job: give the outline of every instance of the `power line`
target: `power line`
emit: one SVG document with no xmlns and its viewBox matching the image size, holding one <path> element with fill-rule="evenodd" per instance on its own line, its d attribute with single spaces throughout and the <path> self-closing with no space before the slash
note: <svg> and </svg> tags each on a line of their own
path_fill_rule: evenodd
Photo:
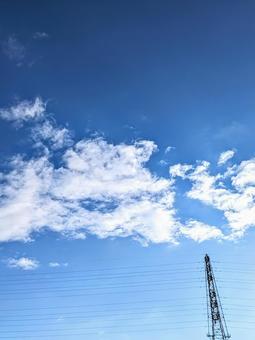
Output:
<svg viewBox="0 0 255 340">
<path fill-rule="evenodd" d="M 120 273 L 116 275 L 91 275 L 88 277 L 87 275 L 83 276 L 78 275 L 72 276 L 68 275 L 67 279 L 71 279 L 69 278 L 76 279 L 83 278 L 84 280 L 99 279 L 125 278 L 140 275 L 149 275 L 147 276 L 153 275 L 157 275 L 166 273 L 167 274 L 186 273 L 184 274 L 189 273 L 189 272 L 181 270 L 180 271 L 176 270 L 159 270 L 155 271 L 136 271 L 132 272 Z M 21 277 L 18 281 L 25 282 L 31 282 L 41 280 L 39 281 L 46 280 L 46 281 L 53 280 L 66 280 L 65 276 L 60 278 L 58 277 L 44 276 L 46 277 L 38 278 L 27 278 Z M 9 282 L 13 282 L 17 283 L 17 278 L 16 278 L 12 280 L 8 279 L 4 279 L 4 281 L 0 281 L 1 282 L 7 283 Z M 190 272 L 195 273 L 201 273 L 201 271 L 195 270 L 190 270 Z"/>
<path fill-rule="evenodd" d="M 112 335 L 123 334 L 123 332 L 130 334 L 136 333 L 163 332 L 168 332 L 174 330 L 180 330 L 197 329 L 201 329 L 201 325 L 198 325 L 194 326 L 187 326 L 175 327 L 155 328 L 150 328 L 133 330 L 133 329 L 126 331 L 128 330 L 118 331 L 113 331 L 107 332 L 106 336 L 107 335 Z M 55 337 L 53 338 L 59 337 L 63 338 L 73 336 L 82 336 L 97 335 L 98 333 L 98 329 L 97 331 L 86 333 L 82 332 L 84 333 L 62 334 L 58 334 L 36 335 L 36 334 L 29 336 L 31 335 L 24 336 L 23 334 L 23 339 L 40 338 L 45 338 L 49 339 L 49 337 Z M 1 337 L 1 339 L 18 339 L 16 338 L 20 336 L 18 335 L 12 335 L 14 336 L 9 336 Z"/>
<path fill-rule="evenodd" d="M 26 314 L 22 315 L 18 318 L 14 315 L 14 319 L 9 317 L 3 316 L 1 321 L 21 322 L 26 321 L 36 321 L 52 319 L 55 316 L 59 316 L 73 319 L 77 317 L 76 315 L 82 314 L 82 318 L 101 317 L 117 316 L 123 313 L 126 315 L 143 314 L 143 312 L 158 313 L 166 312 L 170 313 L 177 313 L 181 312 L 181 313 L 189 311 L 201 311 L 201 308 L 190 308 L 174 309 L 169 306 L 161 306 L 157 307 L 143 308 L 145 307 L 140 308 L 124 309 L 102 310 L 80 311 L 69 312 L 47 313 L 41 315 L 37 319 L 34 314 Z"/>
<path fill-rule="evenodd" d="M 170 277 L 162 277 L 155 276 L 155 279 L 154 277 L 150 277 L 150 281 L 146 280 L 147 281 L 141 280 L 143 281 L 139 280 L 136 279 L 140 279 L 140 278 L 136 276 L 135 278 L 136 280 L 133 280 L 127 281 L 132 284 L 141 283 L 141 284 L 151 282 L 155 283 L 160 282 L 167 282 L 171 284 L 187 283 L 191 282 L 193 283 L 200 282 L 201 284 L 202 280 L 199 278 L 195 278 L 190 280 L 188 279 L 174 279 Z M 55 282 L 54 281 L 52 286 L 55 288 L 63 288 L 63 284 L 65 286 L 72 287 L 76 287 L 76 285 L 72 285 L 72 283 L 77 283 L 76 279 L 71 281 L 72 282 L 68 282 L 61 280 L 63 281 L 57 282 L 57 284 L 62 283 L 62 285 L 58 286 L 54 286 Z M 106 287 L 107 286 L 111 286 L 116 283 L 114 281 L 112 282 L 105 282 L 107 283 L 103 285 Z M 38 290 L 42 284 L 40 281 L 36 282 L 38 283 L 37 285 L 34 285 Z M 93 286 L 90 287 L 94 287 L 95 283 L 100 285 L 101 284 L 102 286 L 102 281 L 96 281 L 98 282 L 93 282 Z M 8 289 L 14 292 L 14 288 L 16 289 L 16 287 L 12 288 L 8 284 Z M 116 282 L 120 284 L 124 280 L 115 280 Z M 41 289 L 45 289 L 45 287 L 41 287 Z M 85 282 L 82 279 L 81 282 Z M 26 289 L 26 285 L 24 289 L 25 291 Z M 127 280 L 125 280 L 126 284 Z M 40 286 L 38 288 L 39 283 Z M 23 289 L 24 285 L 22 285 Z"/>
<path fill-rule="evenodd" d="M 189 329 L 188 324 L 198 323 L 202 321 L 193 319 L 195 317 L 201 317 L 205 312 L 202 302 L 205 299 L 200 296 L 188 296 L 190 289 L 198 293 L 201 288 L 202 271 L 197 267 L 193 270 L 184 263 L 182 268 L 167 268 L 168 264 L 111 268 L 84 270 L 72 270 L 68 271 L 25 273 L 9 275 L 5 278 L 0 278 L 0 285 L 3 295 L 2 302 L 15 303 L 13 308 L 1 308 L 0 313 L 3 333 L 1 339 L 49 338 L 79 336 L 76 332 L 83 331 L 80 336 L 95 335 L 102 329 L 106 334 L 113 334 L 149 332 L 154 325 L 160 327 L 154 331 L 171 330 L 175 327 L 162 327 L 183 324 L 180 329 Z M 238 320 L 239 324 L 255 324 L 255 322 L 248 320 L 248 307 L 253 308 L 253 305 L 227 303 L 231 325 L 236 323 L 235 316 L 247 317 L 244 321 Z M 169 299 L 154 299 L 136 300 L 140 295 L 155 292 L 170 291 L 181 292 L 180 297 Z M 61 305 L 65 299 L 70 299 L 76 297 L 93 297 L 97 296 L 100 303 L 82 304 L 67 304 Z M 251 284 L 252 280 L 236 280 L 226 279 L 222 276 L 219 280 L 222 289 L 237 289 L 236 284 Z M 82 328 L 70 327 L 85 322 L 90 323 L 91 321 L 100 322 L 101 326 L 87 328 L 84 324 Z M 117 302 L 102 302 L 104 297 L 114 296 Z M 31 301 L 22 308 L 15 308 L 19 301 Z M 147 324 L 141 324 L 141 318 L 152 320 Z M 55 326 L 70 326 L 67 328 L 51 329 Z M 54 306 L 47 305 L 54 296 Z M 223 300 L 233 301 L 232 297 L 224 297 Z M 165 322 L 152 323 L 160 318 Z M 219 268 L 218 273 L 229 273 Z M 33 307 L 28 307 L 35 302 L 40 304 Z M 39 329 L 39 325 L 50 328 Z M 121 332 L 111 330 L 123 328 Z M 240 295 L 235 300 L 243 300 Z M 186 319 L 178 321 L 177 317 Z M 9 299 L 8 295 L 12 295 L 13 299 Z M 243 309 L 246 314 L 240 314 Z M 183 299 L 186 303 L 179 303 Z M 84 332 L 90 330 L 95 333 Z M 144 270 L 135 270 L 142 267 Z M 187 289 L 187 294 L 182 293 Z M 129 302 L 124 300 L 130 298 Z M 187 317 L 192 317 L 190 321 Z"/>
<path fill-rule="evenodd" d="M 75 308 L 97 307 L 108 306 L 124 306 L 129 305 L 142 304 L 164 302 L 168 303 L 169 302 L 174 303 L 172 302 L 178 301 L 180 300 L 175 298 L 173 299 L 163 299 L 152 300 L 154 299 L 148 300 L 143 300 L 123 302 L 104 303 L 96 304 L 97 303 L 82 305 L 75 305 L 55 306 L 57 305 L 51 306 L 40 307 L 36 306 L 36 309 L 37 310 L 46 310 L 53 309 L 66 308 L 70 309 Z M 1 308 L 0 312 L 5 312 L 3 313 L 10 312 L 22 312 L 26 311 L 33 310 L 35 309 L 35 307 L 31 308 L 25 308 L 19 309 L 21 308 L 9 309 L 5 309 Z M 198 301 L 202 297 L 189 297 L 184 300 Z M 186 304 L 175 304 L 176 307 L 192 305 L 192 306 L 202 304 L 190 304 L 184 303 Z"/>
<path fill-rule="evenodd" d="M 82 291 L 86 290 L 90 291 L 106 289 L 132 288 L 135 287 L 146 287 L 152 285 L 159 286 L 176 284 L 176 282 L 171 282 L 171 280 L 162 280 L 160 281 L 149 281 L 145 282 L 145 281 L 141 282 L 115 285 L 106 285 L 97 287 L 93 286 L 88 287 L 83 285 L 81 286 L 68 286 L 56 287 L 48 288 L 47 292 L 45 292 L 45 288 L 30 288 L 29 290 L 25 289 L 15 289 L 11 291 L 6 291 L 6 290 L 2 293 L 5 295 L 11 295 L 23 293 L 30 293 L 28 294 L 41 292 L 43 293 L 52 292 L 50 293 L 57 292 Z M 183 288 L 181 287 L 173 287 L 170 289 L 178 289 L 178 290 Z M 192 282 L 194 283 L 201 283 L 201 280 L 197 281 Z M 193 286 L 191 287 L 197 288 L 201 288 L 201 286 Z M 187 288 L 184 285 L 183 289 Z"/>
<path fill-rule="evenodd" d="M 178 267 L 181 265 L 186 265 L 189 267 L 180 269 L 181 268 L 173 269 L 174 270 L 190 270 L 190 265 L 193 264 L 200 264 L 200 262 L 183 262 L 179 263 L 166 263 L 143 265 L 127 266 L 115 267 L 111 267 L 96 269 L 71 270 L 64 270 L 58 271 L 60 270 L 54 269 L 57 271 L 36 272 L 32 272 L 8 273 L 4 275 L 7 277 L 11 277 L 22 276 L 26 277 L 42 275 L 53 275 L 79 273 L 103 272 L 104 271 L 114 271 L 138 268 L 150 268 L 157 267 L 155 268 L 162 267 L 176 266 Z M 193 269 L 200 269 L 197 267 Z M 202 266 L 200 268 L 202 271 Z"/>
<path fill-rule="evenodd" d="M 41 317 L 45 317 L 42 319 L 47 319 L 47 317 L 56 316 L 62 315 L 61 316 L 80 314 L 84 315 L 89 314 L 87 315 L 91 317 L 98 316 L 110 316 L 109 312 L 121 312 L 130 314 L 134 314 L 133 313 L 132 311 L 136 310 L 140 311 L 137 313 L 140 313 L 144 311 L 159 312 L 165 311 L 167 312 L 171 312 L 175 313 L 188 311 L 192 310 L 193 311 L 200 311 L 204 309 L 198 308 L 189 308 L 191 307 L 183 308 L 173 308 L 172 305 L 165 305 L 161 306 L 154 306 L 149 308 L 143 307 L 136 307 L 121 309 L 115 309 L 86 310 L 79 311 L 65 312 L 60 311 L 53 313 L 46 313 L 40 314 Z M 21 315 L 22 319 L 12 319 L 6 318 L 6 315 L 2 316 L 2 321 L 29 320 L 33 320 L 29 318 L 30 316 L 34 317 L 35 316 L 34 312 L 33 314 L 23 314 Z M 248 314 L 234 314 L 234 315 L 245 316 L 251 316 Z M 194 306 L 198 306 L 202 307 L 204 305 L 200 304 L 194 304 Z M 88 313 L 90 313 L 101 313 L 99 314 L 94 314 L 92 315 Z M 232 312 L 231 314 L 229 314 L 228 313 L 229 317 L 233 315 Z M 101 314 L 104 313 L 107 312 L 107 314 Z M 17 314 L 16 316 L 13 317 L 17 317 Z M 28 319 L 24 319 L 27 318 L 28 317 Z M 163 309 L 166 308 L 168 309 Z"/>
<path fill-rule="evenodd" d="M 24 320 L 20 319 L 14 320 L 2 320 L 1 330 L 4 327 L 10 327 L 14 326 L 12 322 L 18 323 L 16 322 L 20 322 L 23 324 L 19 325 L 16 324 L 15 328 L 16 327 L 24 327 L 27 325 L 23 322 L 29 321 L 29 326 L 33 327 L 36 325 L 41 325 L 41 322 L 37 323 L 34 322 L 37 321 L 47 321 L 47 326 L 48 325 L 55 325 L 58 324 L 59 326 L 61 321 L 72 320 L 77 321 L 74 323 L 79 323 L 90 320 L 94 317 L 101 318 L 108 322 L 111 321 L 118 322 L 122 321 L 120 322 L 133 321 L 131 320 L 137 321 L 137 316 L 140 316 L 140 318 L 149 316 L 150 319 L 159 319 L 157 318 L 163 319 L 170 316 L 166 313 L 170 311 L 165 310 L 161 312 L 165 313 L 164 317 L 161 315 L 159 315 L 151 314 L 151 312 L 143 313 L 128 313 L 124 315 L 133 315 L 133 317 L 126 318 L 125 316 L 123 319 L 119 313 L 113 314 L 107 315 L 109 314 L 101 315 L 93 315 L 86 317 L 68 316 L 64 318 L 62 314 L 58 317 L 61 319 L 56 319 L 53 323 L 51 318 L 37 318 Z M 180 315 L 181 317 L 186 316 L 194 316 L 194 313 L 183 313 Z M 114 317 L 114 319 L 112 320 L 108 320 L 112 318 Z M 169 322 L 172 320 L 170 319 L 167 321 Z M 160 314 L 160 311 L 156 313 Z M 202 315 L 204 314 L 200 314 L 200 316 Z M 31 322 L 33 322 L 32 326 Z M 48 321 L 49 319 L 51 322 Z M 176 313 L 175 310 L 174 313 Z"/>
<path fill-rule="evenodd" d="M 141 293 L 144 292 L 154 292 L 159 290 L 156 288 L 154 289 L 132 290 L 128 291 L 100 292 L 86 293 L 76 294 L 60 295 L 56 295 L 53 297 L 57 298 L 72 297 L 91 296 L 99 296 L 119 294 Z M 31 296 L 25 297 L 19 297 L 19 296 L 14 299 L 16 300 L 31 300 L 35 299 L 35 297 Z M 194 288 L 194 286 L 189 286 L 191 287 L 175 287 L 171 289 L 178 290 L 194 289 Z M 52 296 L 43 296 L 39 295 L 41 296 L 36 296 L 36 300 L 37 299 L 51 298 L 50 297 Z M 161 287 L 161 291 L 170 289 L 167 287 L 163 287 L 162 289 Z M 10 301 L 8 298 L 4 300 L 2 297 L 2 301 Z M 197 287 L 195 287 L 196 288 L 204 288 L 201 286 Z"/>
<path fill-rule="evenodd" d="M 54 329 L 55 332 L 65 332 L 79 330 L 77 331 L 84 330 L 94 330 L 95 326 L 93 327 L 86 327 L 66 328 Z M 141 323 L 140 324 L 140 319 L 135 321 L 139 322 L 138 324 L 125 325 L 125 327 L 132 326 L 132 327 L 141 326 L 145 326 L 164 325 L 168 325 L 172 323 L 167 322 L 149 323 Z M 36 331 L 32 330 L 1 330 L 1 333 L 20 333 L 18 334 L 27 333 L 33 333 Z M 204 321 L 202 320 L 186 320 L 182 321 L 177 321 L 173 322 L 173 324 L 177 324 L 200 323 Z M 123 328 L 123 326 L 121 325 L 106 325 L 108 326 L 103 326 L 104 329 L 108 329 Z M 37 332 L 44 333 L 50 332 L 53 330 L 41 329 L 37 329 Z M 98 327 L 97 325 L 97 329 L 98 331 Z"/>
</svg>

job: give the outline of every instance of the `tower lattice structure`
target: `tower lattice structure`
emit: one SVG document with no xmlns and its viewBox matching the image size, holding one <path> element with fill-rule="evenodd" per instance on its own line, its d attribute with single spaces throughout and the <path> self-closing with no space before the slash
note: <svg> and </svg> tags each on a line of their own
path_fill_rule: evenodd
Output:
<svg viewBox="0 0 255 340">
<path fill-rule="evenodd" d="M 219 339 L 221 340 L 225 340 L 230 338 L 230 334 L 229 334 L 221 303 L 219 294 L 211 262 L 210 258 L 206 253 L 205 260 L 205 273 L 206 285 L 207 303 L 208 325 L 208 336 L 213 340 Z"/>
</svg>

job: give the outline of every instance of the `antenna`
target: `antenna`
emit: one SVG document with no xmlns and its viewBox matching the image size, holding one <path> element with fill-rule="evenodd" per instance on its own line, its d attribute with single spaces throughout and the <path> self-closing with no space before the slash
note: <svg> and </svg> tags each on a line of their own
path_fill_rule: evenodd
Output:
<svg viewBox="0 0 255 340">
<path fill-rule="evenodd" d="M 214 340 L 218 339 L 223 340 L 228 339 L 231 337 L 228 331 L 219 295 L 216 282 L 211 263 L 210 258 L 206 253 L 205 260 L 205 274 L 207 302 L 208 326 L 208 334 L 207 336 Z"/>
</svg>

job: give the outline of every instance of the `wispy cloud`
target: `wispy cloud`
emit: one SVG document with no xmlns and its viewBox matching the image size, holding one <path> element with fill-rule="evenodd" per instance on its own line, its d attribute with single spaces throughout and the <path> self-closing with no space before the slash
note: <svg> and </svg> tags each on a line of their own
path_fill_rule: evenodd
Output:
<svg viewBox="0 0 255 340">
<path fill-rule="evenodd" d="M 2 41 L 1 46 L 2 53 L 13 63 L 18 67 L 26 66 L 27 67 L 32 67 L 37 61 L 42 59 L 42 56 L 38 56 L 32 46 L 37 44 L 42 43 L 43 40 L 47 40 L 49 37 L 49 33 L 37 31 L 33 35 L 27 36 L 23 36 L 21 37 L 15 34 L 10 35 L 6 39 Z"/>
<path fill-rule="evenodd" d="M 8 37 L 6 41 L 3 42 L 2 47 L 4 53 L 10 60 L 15 62 L 17 66 L 21 66 L 24 60 L 26 54 L 26 50 L 25 45 L 14 35 L 12 35 Z"/>
<path fill-rule="evenodd" d="M 217 140 L 232 144 L 234 140 L 239 140 L 244 137 L 247 133 L 248 129 L 246 128 L 248 127 L 243 124 L 239 122 L 235 121 L 234 121 L 229 124 L 221 128 L 213 134 L 214 139 Z"/>
<path fill-rule="evenodd" d="M 68 266 L 68 263 L 53 262 L 50 262 L 49 265 L 49 267 L 53 268 L 66 267 Z"/>
<path fill-rule="evenodd" d="M 14 122 L 18 124 L 18 125 L 23 123 L 25 121 L 37 119 L 43 116 L 46 106 L 44 102 L 43 102 L 39 97 L 32 101 L 25 100 L 18 103 L 17 104 L 7 108 L 4 108 L 0 109 L 0 117 L 5 120 Z"/>
<path fill-rule="evenodd" d="M 53 120 L 45 119 L 44 120 L 40 125 L 35 126 L 32 130 L 32 137 L 35 142 L 37 147 L 41 146 L 45 147 L 45 145 L 46 145 L 55 150 L 62 148 L 66 146 L 71 146 L 73 142 L 72 143 L 72 139 L 70 131 L 66 128 L 58 127 Z"/>
<path fill-rule="evenodd" d="M 49 38 L 49 34 L 45 32 L 42 32 L 38 31 L 34 33 L 33 38 L 33 39 L 38 40 L 42 40 L 47 39 Z"/>
<path fill-rule="evenodd" d="M 22 257 L 17 259 L 15 258 L 11 258 L 6 261 L 8 267 L 12 268 L 16 268 L 24 270 L 34 270 L 38 268 L 39 267 L 39 263 L 37 260 L 25 257 Z"/>
<path fill-rule="evenodd" d="M 158 162 L 160 166 L 167 166 L 168 164 L 168 162 L 166 160 L 162 159 Z"/>
<path fill-rule="evenodd" d="M 223 165 L 234 156 L 235 152 L 234 150 L 228 150 L 220 154 L 218 161 L 218 165 L 220 166 Z"/>
<path fill-rule="evenodd" d="M 172 146 L 168 146 L 167 148 L 166 146 L 165 153 L 166 154 L 170 153 L 173 149 L 174 149 L 176 148 Z"/>
</svg>

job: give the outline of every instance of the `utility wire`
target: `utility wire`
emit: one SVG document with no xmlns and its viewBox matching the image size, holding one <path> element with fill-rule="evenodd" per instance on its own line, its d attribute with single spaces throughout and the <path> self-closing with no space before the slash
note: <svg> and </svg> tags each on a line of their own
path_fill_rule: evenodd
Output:
<svg viewBox="0 0 255 340">
<path fill-rule="evenodd" d="M 139 322 L 138 324 L 135 324 L 125 325 L 125 327 L 131 326 L 132 327 L 141 326 L 146 327 L 144 326 L 161 325 L 171 325 L 171 323 L 172 322 L 167 322 L 149 323 L 141 323 L 140 324 L 140 319 L 135 321 Z M 77 331 L 84 330 L 94 330 L 95 326 L 93 327 L 82 327 L 68 328 L 64 328 L 54 329 L 55 332 L 65 332 L 79 330 Z M 1 330 L 1 334 L 6 333 L 21 333 L 19 334 L 26 333 L 35 333 L 35 330 Z M 200 323 L 204 321 L 202 320 L 184 320 L 180 321 L 176 321 L 172 323 L 173 324 L 177 324 Z M 103 326 L 102 325 L 103 329 L 108 329 L 123 328 L 123 325 L 109 325 L 111 326 L 106 325 L 108 326 Z M 36 331 L 40 333 L 48 332 L 52 332 L 52 330 L 42 329 L 37 329 Z M 98 330 L 98 325 L 97 327 L 97 332 Z"/>
<path fill-rule="evenodd" d="M 194 326 L 188 326 L 174 327 L 154 328 L 146 328 L 134 330 L 133 329 L 126 331 L 128 330 L 118 331 L 111 331 L 104 334 L 106 335 L 116 335 L 125 333 L 131 334 L 138 333 L 163 332 L 168 332 L 174 330 L 180 330 L 197 329 L 201 329 L 201 325 L 198 325 Z M 59 337 L 63 338 L 73 336 L 83 336 L 98 335 L 98 330 L 93 331 L 95 332 L 84 333 L 62 334 L 56 334 L 38 335 L 36 334 L 32 335 L 22 336 L 23 340 L 25 339 L 46 338 L 49 340 L 49 337 L 55 337 L 53 338 Z M 20 337 L 19 335 L 13 336 L 7 336 L 1 337 L 2 340 L 7 339 L 16 339 Z"/>
<path fill-rule="evenodd" d="M 75 297 L 88 296 L 99 296 L 119 294 L 141 293 L 148 292 L 153 292 L 158 291 L 158 288 L 154 289 L 145 289 L 141 290 L 123 291 L 105 292 L 85 293 L 78 294 L 60 295 L 56 295 L 53 297 L 57 298 Z M 42 295 L 34 297 L 30 296 L 26 297 L 21 296 L 16 297 L 15 300 L 24 300 L 43 299 L 47 299 L 52 297 L 53 296 L 40 296 Z M 192 287 L 175 287 L 174 290 L 179 290 L 194 289 L 194 287 L 190 286 Z M 165 290 L 169 291 L 169 287 L 164 287 L 160 289 L 161 291 Z M 10 301 L 12 300 L 2 298 L 2 301 Z M 199 287 L 195 287 L 198 288 L 204 288 L 201 286 Z"/>
<path fill-rule="evenodd" d="M 142 304 L 164 302 L 170 302 L 172 303 L 180 299 L 173 298 L 175 299 L 161 299 L 157 300 L 151 299 L 153 300 L 146 300 L 122 302 L 105 303 L 95 304 L 97 303 L 82 305 L 75 305 L 55 306 L 57 305 L 52 306 L 38 307 L 38 306 L 31 308 L 24 308 L 20 309 L 16 308 L 12 309 L 5 309 L 1 308 L 0 312 L 6 313 L 7 312 L 16 312 L 14 313 L 28 311 L 37 309 L 36 310 L 36 311 L 41 310 L 47 310 L 51 309 L 52 310 L 62 308 L 66 308 L 70 309 L 75 308 L 99 307 L 106 306 L 125 306 L 129 305 Z M 181 304 L 174 304 L 175 307 L 186 306 L 190 306 L 190 305 L 194 306 L 203 304 L 202 303 L 202 301 L 200 304 L 194 303 L 196 304 L 187 304 L 189 303 Z M 194 301 L 193 300 L 197 301 L 202 298 L 200 297 L 189 297 L 184 300 Z"/>
<path fill-rule="evenodd" d="M 197 282 L 201 283 L 203 282 L 200 278 L 192 279 L 183 279 L 175 280 L 170 277 L 159 277 L 161 278 L 158 277 L 154 278 L 150 278 L 150 281 L 146 280 L 147 281 L 141 280 L 143 281 L 137 280 L 132 280 L 128 281 L 131 284 L 137 284 L 141 283 L 141 284 L 150 282 L 151 283 L 163 282 L 167 282 L 171 284 L 188 283 L 197 283 Z M 54 288 L 59 289 L 57 288 L 70 287 L 80 287 L 76 285 L 72 285 L 72 283 L 77 283 L 77 280 L 70 281 L 72 282 L 61 281 L 63 284 L 59 286 L 51 285 Z M 103 286 L 106 287 L 113 287 L 114 284 L 116 284 L 114 281 L 112 282 L 108 282 Z M 8 285 L 7 289 L 11 291 L 17 291 L 16 287 L 13 288 Z M 102 281 L 99 281 L 92 284 L 94 288 L 95 284 L 102 285 Z M 122 280 L 119 283 L 117 279 L 117 284 L 124 284 L 123 283 L 123 281 L 127 285 L 127 281 Z M 45 287 L 42 287 L 35 285 L 36 289 L 45 289 Z M 27 287 L 23 288 L 24 287 L 22 284 L 22 289 L 17 290 L 20 291 L 27 290 Z M 28 289 L 34 289 L 32 288 L 34 287 L 30 288 Z M 39 284 L 42 282 L 38 282 Z M 65 284 L 67 283 L 68 285 Z"/>
<path fill-rule="evenodd" d="M 123 270 L 137 268 L 151 268 L 155 267 L 157 268 L 162 267 L 177 266 L 172 270 L 191 270 L 190 267 L 191 264 L 199 264 L 199 262 L 192 262 L 190 263 L 169 263 L 159 264 L 141 265 L 129 266 L 115 267 L 111 267 L 96 269 L 92 269 L 72 270 L 68 270 L 60 271 L 56 269 L 53 269 L 57 271 L 36 272 L 32 272 L 26 273 L 28 272 L 14 273 L 8 273 L 4 275 L 6 276 L 12 277 L 19 276 L 23 276 L 28 277 L 30 276 L 45 275 L 64 274 L 81 273 L 109 271 Z M 178 269 L 179 265 L 187 265 L 187 268 L 179 268 Z M 198 268 L 196 265 L 196 269 Z"/>
<path fill-rule="evenodd" d="M 132 316 L 127 318 L 122 316 L 118 314 L 94 315 L 86 317 L 69 316 L 62 319 L 56 319 L 53 323 L 51 318 L 37 318 L 25 320 L 6 320 L 9 322 L 5 322 L 5 320 L 2 320 L 1 331 L 5 327 L 13 327 L 13 322 L 21 322 L 21 325 L 16 325 L 15 327 L 26 327 L 26 323 L 25 325 L 24 322 L 29 321 L 29 326 L 33 327 L 37 325 L 41 325 L 43 323 L 36 321 L 47 321 L 47 324 L 48 325 L 59 325 L 67 320 L 72 320 L 77 321 L 74 323 L 80 323 L 84 321 L 86 322 L 91 320 L 92 317 L 102 318 L 106 321 L 122 322 L 131 321 L 138 321 L 137 318 L 138 314 L 140 318 L 145 317 L 149 317 L 149 319 L 165 319 L 170 316 L 165 313 L 169 312 L 166 310 L 164 315 L 155 315 L 155 311 L 153 315 L 151 312 L 143 313 L 128 313 L 123 316 L 130 315 Z M 194 313 L 182 313 L 180 317 L 187 316 L 194 316 Z M 206 312 L 204 315 L 200 313 L 200 315 L 206 317 Z M 108 319 L 114 317 L 113 321 Z M 59 317 L 61 318 L 64 316 L 60 315 Z M 171 319 L 167 320 L 171 323 Z M 95 321 L 98 322 L 98 319 Z M 49 319 L 51 322 L 48 321 Z"/>
<path fill-rule="evenodd" d="M 201 271 L 195 270 L 186 271 L 180 270 L 171 270 L 167 269 L 169 270 L 165 270 L 139 271 L 128 272 L 122 273 L 118 273 L 114 275 L 90 275 L 88 276 L 83 274 L 82 276 L 78 275 L 73 276 L 67 275 L 67 279 L 74 278 L 74 279 L 83 278 L 83 276 L 85 280 L 92 279 L 98 279 L 121 278 L 130 277 L 139 275 L 154 275 L 167 273 L 168 274 L 185 273 L 183 274 L 190 273 L 201 273 Z M 54 280 L 56 279 L 65 280 L 66 278 L 61 275 L 61 278 L 57 277 L 52 277 L 50 275 L 40 278 L 21 277 L 18 281 L 27 282 L 38 281 L 38 280 L 42 281 L 43 280 Z M 17 283 L 17 278 L 12 278 L 14 279 L 5 279 L 0 280 L 0 282 L 13 282 Z M 59 275 L 60 273 L 56 274 Z"/>
<path fill-rule="evenodd" d="M 195 308 L 189 309 L 191 308 L 181 309 L 172 309 L 171 306 L 162 306 L 160 308 L 156 307 L 144 308 L 138 308 L 134 309 L 134 307 L 130 312 L 130 309 L 125 310 L 121 309 L 105 310 L 80 311 L 59 313 L 50 313 L 44 314 L 39 317 L 34 317 L 34 314 L 26 314 L 18 318 L 14 315 L 14 319 L 10 318 L 2 317 L 1 320 L 3 322 L 16 322 L 33 321 L 52 320 L 53 316 L 60 317 L 58 316 L 64 317 L 68 319 L 74 319 L 78 317 L 76 316 L 82 314 L 82 318 L 103 317 L 115 316 L 119 316 L 121 312 L 123 315 L 143 314 L 144 312 L 151 313 L 166 313 L 164 312 L 171 313 L 181 313 L 189 311 L 201 311 L 201 308 Z M 166 309 L 162 309 L 162 307 L 165 307 Z M 193 315 L 191 312 L 189 315 Z"/>
<path fill-rule="evenodd" d="M 111 289 L 130 288 L 137 287 L 147 287 L 151 285 L 156 286 L 169 285 L 176 284 L 168 280 L 166 281 L 162 280 L 164 281 L 159 281 L 153 282 L 149 281 L 140 283 L 131 283 L 120 285 L 114 285 L 94 287 L 92 286 L 88 287 L 83 285 L 81 286 L 58 287 L 48 288 L 46 292 L 44 288 L 32 288 L 28 290 L 23 290 L 25 289 L 19 290 L 15 289 L 11 291 L 3 291 L 2 294 L 5 295 L 14 295 L 23 293 L 27 293 L 30 295 L 33 293 L 39 293 L 37 292 L 46 293 L 62 292 L 79 291 L 88 291 L 92 290 L 93 292 L 94 290 Z M 187 286 L 184 286 L 180 287 L 171 287 L 171 290 L 182 289 L 190 288 L 190 286 L 186 287 Z M 201 286 L 193 286 L 191 287 L 197 288 L 201 288 Z M 197 281 L 193 283 L 201 283 L 201 281 Z"/>
</svg>

